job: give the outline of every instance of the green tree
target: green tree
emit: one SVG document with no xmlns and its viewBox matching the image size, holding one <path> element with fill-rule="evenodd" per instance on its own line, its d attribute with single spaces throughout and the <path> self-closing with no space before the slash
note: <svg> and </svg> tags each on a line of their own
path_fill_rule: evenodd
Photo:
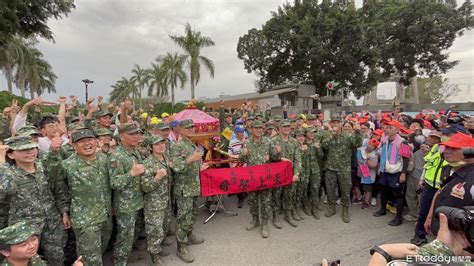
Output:
<svg viewBox="0 0 474 266">
<path fill-rule="evenodd" d="M 164 85 L 171 87 L 171 103 L 172 109 L 175 104 L 175 95 L 174 91 L 178 86 L 178 82 L 180 83 L 180 87 L 183 88 L 185 83 L 187 82 L 187 76 L 183 69 L 184 64 L 186 60 L 186 55 L 180 55 L 176 53 L 172 54 L 167 52 L 166 56 L 161 56 L 158 60 L 162 62 Z"/>
<path fill-rule="evenodd" d="M 123 101 L 128 98 L 131 98 L 135 100 L 138 94 L 138 89 L 135 83 L 125 77 L 122 77 L 121 79 L 116 82 L 116 84 L 112 85 L 113 90 L 109 93 L 110 101 L 112 102 L 119 103 Z"/>
<path fill-rule="evenodd" d="M 184 50 L 186 54 L 186 60 L 188 64 L 190 72 L 191 100 L 195 98 L 195 87 L 198 83 L 200 79 L 200 69 L 202 63 L 209 72 L 212 78 L 214 77 L 215 68 L 212 60 L 206 57 L 201 55 L 201 49 L 207 47 L 215 46 L 214 42 L 210 37 L 202 36 L 200 31 L 196 31 L 192 29 L 188 22 L 185 27 L 185 36 L 178 36 L 170 35 L 171 40 L 174 42 Z"/>
<path fill-rule="evenodd" d="M 444 79 L 440 76 L 436 76 L 431 78 L 416 78 L 419 95 L 419 104 L 431 104 L 444 103 L 451 97 L 455 95 L 460 92 L 459 86 L 448 83 L 448 79 Z M 408 99 L 414 92 L 413 85 L 409 85 L 405 91 L 405 95 Z"/>
<path fill-rule="evenodd" d="M 367 93 L 378 82 L 387 80 L 392 75 L 400 76 L 402 82 L 407 84 L 417 73 L 430 76 L 444 73 L 456 64 L 447 60 L 446 51 L 458 35 L 473 25 L 471 13 L 472 7 L 470 1 L 466 1 L 461 7 L 457 8 L 450 2 L 446 4 L 430 0 L 408 1 L 397 0 L 393 1 L 384 1 L 366 0 L 362 8 L 356 9 L 353 4 L 341 7 L 340 2 L 309 0 L 295 0 L 293 4 L 283 4 L 260 29 L 250 29 L 247 34 L 239 38 L 237 49 L 239 59 L 243 60 L 246 71 L 256 73 L 259 78 L 258 83 L 259 91 L 263 91 L 277 85 L 290 82 L 303 83 L 315 85 L 320 96 L 326 94 L 325 84 L 333 79 L 341 84 L 338 88 L 347 88 L 359 97 Z"/>
<path fill-rule="evenodd" d="M 159 97 L 167 96 L 168 94 L 168 88 L 165 82 L 165 71 L 163 66 L 159 60 L 155 60 L 156 62 L 157 63 L 152 63 L 151 68 L 146 70 L 146 78 L 148 86 L 148 90 L 147 94 L 148 96 L 152 96 L 154 91 L 155 91 L 155 95 Z"/>
<path fill-rule="evenodd" d="M 146 69 L 141 68 L 138 64 L 135 64 L 135 66 L 132 72 L 133 75 L 130 80 L 131 82 L 135 83 L 138 89 L 140 107 L 142 107 L 142 92 L 144 88 L 147 84 L 146 73 Z"/>
<path fill-rule="evenodd" d="M 29 76 L 26 80 L 27 86 L 30 91 L 31 99 L 34 99 L 35 93 L 39 96 L 43 94 L 46 90 L 49 93 L 56 92 L 55 86 L 55 82 L 57 77 L 54 73 L 50 64 L 46 60 L 42 58 L 43 54 L 36 49 L 32 67 L 31 68 L 31 72 Z"/>
<path fill-rule="evenodd" d="M 0 45 L 0 68 L 4 74 L 7 82 L 8 91 L 12 94 L 12 86 L 14 78 L 14 71 L 15 67 L 23 58 L 23 49 L 25 45 L 23 39 L 16 37 L 6 42 L 4 46 Z"/>
<path fill-rule="evenodd" d="M 47 23 L 48 19 L 53 18 L 57 19 L 69 13 L 75 7 L 73 1 L 74 0 L 38 0 L 34 1 L 28 0 L 0 0 L 1 13 L 0 20 L 0 47 L 10 39 L 16 36 L 27 38 L 38 36 L 42 37 L 48 40 L 53 40 L 53 35 Z"/>
</svg>

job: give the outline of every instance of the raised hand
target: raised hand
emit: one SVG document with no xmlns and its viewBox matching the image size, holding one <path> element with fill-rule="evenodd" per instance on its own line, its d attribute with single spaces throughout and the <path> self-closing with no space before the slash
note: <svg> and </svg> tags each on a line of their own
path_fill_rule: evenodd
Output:
<svg viewBox="0 0 474 266">
<path fill-rule="evenodd" d="M 161 181 L 163 177 L 167 175 L 167 173 L 166 169 L 162 168 L 164 169 L 160 169 L 156 171 L 155 178 L 156 181 Z"/>
<path fill-rule="evenodd" d="M 59 103 L 61 104 L 65 104 L 67 99 L 65 96 L 60 96 L 58 99 Z"/>
<path fill-rule="evenodd" d="M 98 96 L 98 104 L 102 103 L 102 102 L 104 98 L 103 96 Z"/>
<path fill-rule="evenodd" d="M 54 152 L 58 152 L 60 150 L 63 140 L 60 136 L 58 132 L 56 132 L 51 142 L 50 150 Z"/>
</svg>

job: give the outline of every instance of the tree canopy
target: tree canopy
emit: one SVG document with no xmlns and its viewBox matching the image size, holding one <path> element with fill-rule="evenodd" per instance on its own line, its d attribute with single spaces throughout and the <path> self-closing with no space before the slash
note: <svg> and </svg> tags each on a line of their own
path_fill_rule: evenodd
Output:
<svg viewBox="0 0 474 266">
<path fill-rule="evenodd" d="M 464 30 L 471 28 L 474 22 L 471 15 L 472 5 L 470 1 L 465 2 L 458 8 L 452 0 L 445 3 L 430 0 L 408 1 L 397 0 L 391 1 L 365 0 L 362 8 L 356 9 L 354 5 L 343 5 L 339 3 L 325 0 L 320 3 L 316 0 L 295 0 L 293 4 L 283 4 L 260 29 L 253 28 L 240 38 L 237 46 L 238 58 L 242 60 L 247 71 L 256 73 L 258 77 L 257 83 L 259 91 L 264 91 L 274 86 L 289 82 L 303 83 L 315 85 L 319 94 L 324 95 L 326 91 L 324 87 L 327 82 L 335 80 L 340 84 L 337 88 L 346 88 L 359 97 L 369 92 L 372 87 L 394 75 L 399 77 L 402 83 L 409 84 L 411 78 L 417 75 L 435 76 L 445 72 L 457 64 L 457 61 L 449 61 L 446 50 L 451 47 L 456 37 L 462 34 Z"/>
</svg>

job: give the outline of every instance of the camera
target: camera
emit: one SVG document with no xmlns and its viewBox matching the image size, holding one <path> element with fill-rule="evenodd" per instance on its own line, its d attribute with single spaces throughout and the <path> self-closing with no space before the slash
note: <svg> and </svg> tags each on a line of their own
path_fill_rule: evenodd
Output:
<svg viewBox="0 0 474 266">
<path fill-rule="evenodd" d="M 448 225 L 450 229 L 456 231 L 460 231 L 464 233 L 470 245 L 466 250 L 474 254 L 474 206 L 467 206 L 462 209 L 455 208 L 451 207 L 443 206 L 436 209 L 435 213 L 437 216 L 441 213 L 445 215 L 448 219 Z"/>
</svg>

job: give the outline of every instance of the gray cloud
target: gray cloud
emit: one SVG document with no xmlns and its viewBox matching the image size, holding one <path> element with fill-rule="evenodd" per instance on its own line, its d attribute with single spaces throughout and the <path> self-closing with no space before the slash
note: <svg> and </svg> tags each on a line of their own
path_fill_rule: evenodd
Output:
<svg viewBox="0 0 474 266">
<path fill-rule="evenodd" d="M 210 37 L 216 42 L 216 46 L 202 50 L 202 54 L 212 59 L 216 67 L 215 79 L 211 79 L 206 70 L 202 68 L 201 79 L 196 89 L 196 97 L 214 97 L 221 93 L 234 94 L 251 92 L 255 90 L 254 85 L 255 76 L 246 72 L 241 61 L 237 58 L 236 46 L 239 38 L 251 28 L 258 28 L 270 18 L 270 12 L 277 10 L 277 6 L 287 2 L 283 0 L 170 0 L 165 1 L 143 0 L 78 0 L 76 9 L 67 17 L 57 21 L 53 20 L 49 23 L 55 35 L 56 43 L 41 41 L 39 47 L 43 52 L 58 76 L 56 87 L 59 95 L 75 94 L 84 99 L 84 85 L 80 82 L 84 78 L 89 78 L 95 81 L 89 92 L 90 96 L 107 95 L 111 90 L 110 86 L 123 76 L 130 77 L 134 63 L 146 68 L 159 55 L 169 52 L 181 52 L 180 48 L 173 44 L 168 35 L 180 35 L 184 33 L 184 25 L 188 22 L 197 30 Z M 450 71 L 446 76 L 453 78 L 453 82 L 473 83 L 474 35 L 472 31 L 458 39 L 449 51 L 451 59 L 461 60 L 460 64 Z M 188 99 L 190 95 L 189 86 L 185 86 L 184 90 L 176 90 L 178 100 Z M 6 88 L 6 81 L 1 77 L 0 87 Z M 45 95 L 46 99 L 52 100 L 57 97 L 53 95 Z M 465 78 L 456 80 L 454 78 Z"/>
</svg>

